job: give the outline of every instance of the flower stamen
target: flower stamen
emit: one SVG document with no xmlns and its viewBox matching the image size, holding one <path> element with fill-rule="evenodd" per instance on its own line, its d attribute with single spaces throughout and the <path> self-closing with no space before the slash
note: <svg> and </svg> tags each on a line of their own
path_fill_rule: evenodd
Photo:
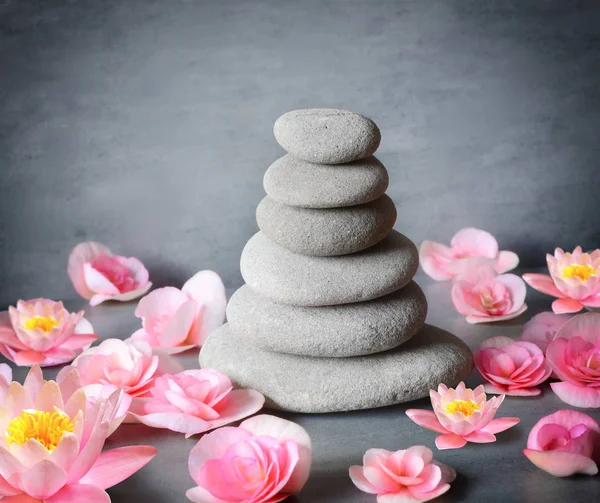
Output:
<svg viewBox="0 0 600 503">
<path fill-rule="evenodd" d="M 562 271 L 562 277 L 567 279 L 571 278 L 576 277 L 582 281 L 587 281 L 591 276 L 596 274 L 597 270 L 589 264 L 572 264 L 565 267 Z"/>
<path fill-rule="evenodd" d="M 457 399 L 447 404 L 445 408 L 446 413 L 452 414 L 458 412 L 462 413 L 466 417 L 471 416 L 475 411 L 479 411 L 480 409 L 479 405 L 475 401 L 471 400 L 459 400 Z"/>
<path fill-rule="evenodd" d="M 34 316 L 26 320 L 23 327 L 27 330 L 32 330 L 39 329 L 46 333 L 50 332 L 52 330 L 59 325 L 59 322 L 53 317 Z"/>
<path fill-rule="evenodd" d="M 6 443 L 9 445 L 16 443 L 23 445 L 30 439 L 35 439 L 49 451 L 53 451 L 57 446 L 65 432 L 73 432 L 74 428 L 74 424 L 67 415 L 57 412 L 47 412 L 36 410 L 25 410 L 21 414 L 10 421 L 6 430 L 5 437 Z"/>
</svg>

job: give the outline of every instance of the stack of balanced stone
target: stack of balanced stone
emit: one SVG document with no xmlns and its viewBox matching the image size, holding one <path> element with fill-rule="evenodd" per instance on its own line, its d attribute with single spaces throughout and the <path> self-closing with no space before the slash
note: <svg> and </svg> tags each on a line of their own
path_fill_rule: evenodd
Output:
<svg viewBox="0 0 600 503">
<path fill-rule="evenodd" d="M 462 341 L 443 330 L 425 324 L 427 305 L 423 292 L 412 279 L 418 269 L 418 253 L 412 241 L 393 229 L 397 214 L 395 205 L 385 193 L 388 185 L 388 170 L 372 155 L 380 144 L 380 131 L 367 117 L 343 110 L 311 109 L 288 112 L 276 121 L 274 131 L 278 143 L 290 153 L 273 163 L 266 173 L 263 184 L 267 195 L 257 207 L 257 222 L 261 230 L 250 239 L 241 256 L 241 272 L 247 284 L 234 293 L 227 308 L 228 322 L 209 337 L 200 354 L 200 366 L 214 368 L 230 376 L 236 385 L 262 391 L 269 407 L 290 411 L 318 413 L 371 408 L 423 398 L 441 382 L 453 387 L 472 372 L 472 353 Z"/>
</svg>

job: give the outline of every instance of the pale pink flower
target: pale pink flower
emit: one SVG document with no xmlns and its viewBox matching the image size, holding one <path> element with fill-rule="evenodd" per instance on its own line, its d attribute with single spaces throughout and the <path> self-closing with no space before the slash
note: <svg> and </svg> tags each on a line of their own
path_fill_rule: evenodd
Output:
<svg viewBox="0 0 600 503">
<path fill-rule="evenodd" d="M 175 375 L 164 375 L 156 378 L 149 390 L 149 398 L 138 398 L 130 411 L 138 421 L 151 427 L 164 428 L 183 433 L 188 437 L 237 421 L 253 414 L 260 410 L 264 403 L 264 396 L 257 391 L 249 389 L 232 390 L 232 383 L 226 375 L 211 369 L 198 369 L 196 370 L 187 370 Z"/>
<path fill-rule="evenodd" d="M 474 259 L 470 259 L 471 267 L 466 269 L 454 279 L 451 294 L 453 303 L 458 312 L 465 315 L 467 323 L 485 323 L 512 319 L 523 313 L 528 308 L 525 303 L 526 287 L 522 279 L 514 274 L 507 274 L 497 275 L 493 267 Z"/>
<path fill-rule="evenodd" d="M 276 503 L 301 490 L 309 477 L 312 453 L 311 441 L 306 431 L 299 425 L 280 418 L 268 415 L 259 415 L 246 420 L 237 427 L 223 427 L 204 435 L 190 453 L 189 468 L 190 474 L 198 486 L 187 491 L 186 496 L 195 503 Z"/>
<path fill-rule="evenodd" d="M 532 343 L 523 341 L 513 341 L 510 337 L 499 336 L 484 341 L 474 353 L 474 363 L 481 374 L 490 384 L 484 385 L 484 390 L 488 393 L 518 396 L 535 396 L 540 394 L 541 390 L 537 386 L 548 379 L 552 371 L 542 351 L 538 346 Z"/>
<path fill-rule="evenodd" d="M 589 416 L 581 412 L 565 409 L 544 417 L 538 421 L 529 434 L 526 448 L 522 451 L 534 465 L 556 477 L 565 477 L 578 473 L 589 475 L 595 475 L 599 472 L 597 464 L 600 460 L 600 428 L 597 422 Z"/>
<path fill-rule="evenodd" d="M 547 262 L 550 275 L 528 273 L 523 275 L 523 279 L 533 288 L 548 295 L 559 298 L 552 303 L 552 308 L 555 313 L 576 313 L 585 307 L 600 308 L 600 248 L 590 253 L 584 253 L 579 245 L 572 253 L 566 253 L 560 248 L 556 248 L 553 256 L 547 253 Z"/>
<path fill-rule="evenodd" d="M 212 271 L 200 271 L 187 281 L 181 290 L 173 287 L 168 287 L 157 289 L 141 299 L 135 311 L 135 315 L 142 319 L 143 328 L 135 332 L 131 338 L 135 340 L 144 340 L 154 347 L 171 354 L 177 353 L 196 347 L 202 346 L 209 334 L 225 322 L 226 292 L 222 281 L 218 274 Z"/>
<path fill-rule="evenodd" d="M 554 372 L 562 382 L 551 382 L 551 387 L 557 396 L 569 405 L 584 408 L 600 408 L 600 313 L 585 313 L 577 315 L 570 320 L 556 333 L 555 337 L 548 346 L 546 356 Z"/>
<path fill-rule="evenodd" d="M 560 315 L 550 311 L 537 314 L 522 327 L 521 340 L 536 344 L 542 351 L 545 354 L 548 344 L 554 339 L 556 332 L 571 318 L 567 315 Z"/>
<path fill-rule="evenodd" d="M 45 381 L 39 367 L 35 366 L 31 370 L 23 385 L 13 381 L 5 388 L 1 385 L 5 398 L 0 404 L 0 414 L 3 419 L 0 425 L 0 494 L 2 501 L 17 503 L 60 503 L 109 502 L 110 498 L 105 490 L 127 478 L 147 464 L 157 454 L 153 446 L 129 446 L 101 452 L 111 427 L 111 422 L 123 393 L 118 390 L 107 399 L 99 399 L 90 404 L 86 398 L 85 392 L 79 385 L 77 372 L 70 372 L 61 382 Z"/>
<path fill-rule="evenodd" d="M 464 228 L 457 232 L 452 238 L 450 247 L 433 241 L 424 241 L 420 247 L 420 263 L 425 273 L 434 279 L 440 281 L 452 279 L 463 268 L 462 260 L 472 258 L 478 258 L 487 259 L 498 273 L 504 273 L 517 267 L 520 258 L 512 251 L 500 251 L 496 239 L 488 232 L 474 228 Z"/>
<path fill-rule="evenodd" d="M 429 430 L 441 433 L 434 441 L 439 450 L 463 447 L 467 442 L 482 443 L 494 442 L 496 438 L 494 434 L 507 430 L 519 422 L 518 418 L 493 418 L 504 399 L 504 395 L 487 400 L 483 385 L 479 386 L 473 390 L 466 388 L 464 382 L 460 382 L 456 389 L 448 388 L 443 384 L 439 384 L 438 391 L 431 390 L 430 395 L 433 411 L 417 409 L 409 409 L 405 412 L 412 421 Z"/>
<path fill-rule="evenodd" d="M 350 467 L 349 472 L 351 480 L 361 491 L 372 494 L 377 494 L 377 503 L 413 503 L 429 501 L 447 492 L 450 488 L 450 482 L 454 481 L 456 477 L 455 470 L 444 464 L 434 460 L 432 450 L 424 446 L 419 445 L 394 452 L 382 449 L 370 449 L 365 453 L 362 466 L 355 465 Z"/>
<path fill-rule="evenodd" d="M 151 288 L 152 284 L 149 280 L 148 272 L 140 260 L 134 257 L 127 257 L 115 255 L 104 245 L 94 242 L 84 242 L 77 245 L 71 252 L 68 262 L 68 274 L 77 292 L 84 298 L 90 300 L 90 305 L 95 306 L 107 300 L 128 301 L 142 296 Z"/>
<path fill-rule="evenodd" d="M 36 364 L 43 366 L 51 366 L 70 362 L 85 348 L 99 337 L 93 333 L 92 325 L 83 317 L 84 312 L 71 313 L 65 309 L 62 302 L 56 302 L 49 299 L 39 298 L 26 301 L 19 300 L 16 307 L 10 306 L 8 311 L 0 312 L 0 353 L 10 360 L 20 366 L 30 366 Z"/>
</svg>

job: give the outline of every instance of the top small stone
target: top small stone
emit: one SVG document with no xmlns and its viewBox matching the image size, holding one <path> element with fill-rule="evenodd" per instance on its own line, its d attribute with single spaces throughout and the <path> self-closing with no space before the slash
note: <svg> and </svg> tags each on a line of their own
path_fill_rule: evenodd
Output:
<svg viewBox="0 0 600 503">
<path fill-rule="evenodd" d="M 331 109 L 303 109 L 289 112 L 283 115 L 275 122 L 274 129 L 275 138 L 282 147 L 295 157 L 312 163 L 329 164 L 337 164 L 350 162 L 370 156 L 376 151 L 380 143 L 381 137 L 379 129 L 373 121 L 359 114 L 343 110 Z"/>
</svg>

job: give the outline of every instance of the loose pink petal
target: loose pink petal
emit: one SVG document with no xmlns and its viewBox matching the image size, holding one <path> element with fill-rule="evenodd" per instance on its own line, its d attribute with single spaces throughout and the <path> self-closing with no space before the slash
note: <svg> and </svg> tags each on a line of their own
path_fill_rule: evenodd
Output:
<svg viewBox="0 0 600 503">
<path fill-rule="evenodd" d="M 102 244 L 94 242 L 85 242 L 77 245 L 72 251 L 69 257 L 68 264 L 68 274 L 77 292 L 85 299 L 90 299 L 94 293 L 88 286 L 85 280 L 84 271 L 84 264 L 92 262 L 100 255 L 112 256 L 112 252 Z"/>
<path fill-rule="evenodd" d="M 498 273 L 501 274 L 514 269 L 518 266 L 519 262 L 519 258 L 517 254 L 513 252 L 509 251 L 500 251 L 496 260 L 495 268 Z"/>
<path fill-rule="evenodd" d="M 451 246 L 453 250 L 457 250 L 465 254 L 475 257 L 484 257 L 492 259 L 496 258 L 498 254 L 498 244 L 495 238 L 488 232 L 474 228 L 464 228 L 457 232 L 453 237 L 451 241 Z"/>
<path fill-rule="evenodd" d="M 431 241 L 423 241 L 420 247 L 419 254 L 419 262 L 425 273 L 433 279 L 437 281 L 442 281 L 452 279 L 455 275 L 447 271 L 446 266 L 453 261 L 453 257 L 452 250 L 448 247 L 442 244 Z"/>
<path fill-rule="evenodd" d="M 406 415 L 414 422 L 420 426 L 429 430 L 434 431 L 440 433 L 448 433 L 448 430 L 441 425 L 437 417 L 434 412 L 426 410 L 416 409 L 406 409 Z"/>
<path fill-rule="evenodd" d="M 108 494 L 100 488 L 93 485 L 76 484 L 72 484 L 66 486 L 52 497 L 44 501 L 44 503 L 110 503 L 111 500 Z"/>
<path fill-rule="evenodd" d="M 550 385 L 555 394 L 564 402 L 572 406 L 583 408 L 596 408 L 600 407 L 600 388 L 578 386 L 568 382 L 552 382 Z"/>
<path fill-rule="evenodd" d="M 67 473 L 61 468 L 48 460 L 44 460 L 21 473 L 20 482 L 23 491 L 32 497 L 44 500 L 48 499 L 64 486 L 67 481 Z"/>
<path fill-rule="evenodd" d="M 460 448 L 464 446 L 468 442 L 464 438 L 459 436 L 452 433 L 440 435 L 435 439 L 435 443 L 438 449 L 442 450 Z"/>
<path fill-rule="evenodd" d="M 573 313 L 581 311 L 585 307 L 582 303 L 577 300 L 569 298 L 559 298 L 552 303 L 552 310 L 557 314 Z"/>
<path fill-rule="evenodd" d="M 566 477 L 578 473 L 590 475 L 596 475 L 598 472 L 597 464 L 588 457 L 573 453 L 564 451 L 540 451 L 529 449 L 524 449 L 523 452 L 530 461 L 539 468 L 557 477 Z"/>
<path fill-rule="evenodd" d="M 562 298 L 563 296 L 562 292 L 557 288 L 551 276 L 542 274 L 527 273 L 522 276 L 525 282 L 533 288 L 547 295 L 555 297 Z"/>
</svg>

